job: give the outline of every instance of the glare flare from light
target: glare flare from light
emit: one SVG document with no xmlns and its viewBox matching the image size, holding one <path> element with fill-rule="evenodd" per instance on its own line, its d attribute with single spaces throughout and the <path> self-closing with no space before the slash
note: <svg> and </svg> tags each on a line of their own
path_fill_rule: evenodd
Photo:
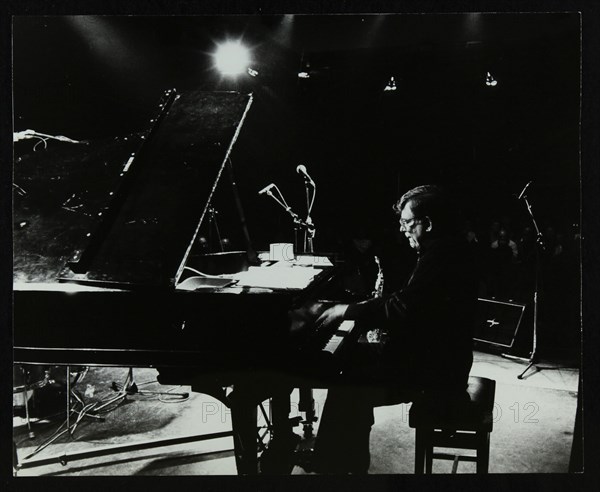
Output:
<svg viewBox="0 0 600 492">
<path fill-rule="evenodd" d="M 246 72 L 250 63 L 250 57 L 249 50 L 239 41 L 229 41 L 220 45 L 217 49 L 214 55 L 215 65 L 218 70 L 223 74 L 229 76 L 235 76 Z"/>
</svg>

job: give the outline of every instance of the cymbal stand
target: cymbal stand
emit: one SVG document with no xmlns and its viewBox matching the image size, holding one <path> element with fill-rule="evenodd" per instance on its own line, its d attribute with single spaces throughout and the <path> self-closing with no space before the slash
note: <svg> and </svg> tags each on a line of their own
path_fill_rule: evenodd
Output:
<svg viewBox="0 0 600 492">
<path fill-rule="evenodd" d="M 72 384 L 70 379 L 71 375 L 71 365 L 65 365 L 66 379 L 66 418 L 62 425 L 56 430 L 54 434 L 47 439 L 32 452 L 24 458 L 25 461 L 30 460 L 39 453 L 64 435 L 69 433 L 72 437 L 80 421 L 85 417 L 95 417 L 90 413 L 93 409 L 96 411 L 122 397 L 120 394 L 105 404 L 98 407 L 96 403 L 85 405 L 72 390 L 73 387 L 81 377 L 81 372 L 78 372 Z M 78 417 L 74 423 L 71 423 L 71 414 L 77 412 L 71 405 L 71 396 L 75 397 L 82 405 L 82 409 L 79 413 Z M 50 373 L 46 372 L 43 383 L 38 383 L 37 387 L 42 387 L 50 381 L 49 374 Z M 22 467 L 18 462 L 18 456 L 15 449 L 15 468 L 18 469 Z M 34 437 L 34 433 L 30 431 L 30 438 Z M 27 415 L 28 420 L 30 415 Z"/>
<path fill-rule="evenodd" d="M 30 440 L 35 437 L 35 433 L 31 425 L 31 415 L 29 398 L 30 394 L 34 395 L 35 391 L 43 388 L 55 382 L 50 373 L 50 369 L 45 369 L 43 378 L 35 382 L 30 381 L 30 375 L 23 364 L 17 365 L 23 376 L 24 384 L 13 388 L 13 394 L 23 393 L 23 397 L 25 413 L 25 418 Z M 70 379 L 71 373 L 70 366 L 67 365 L 65 381 L 67 398 L 66 405 L 67 424 L 70 424 L 69 416 L 70 412 L 70 401 L 69 396 L 71 393 L 71 388 L 78 380 L 82 375 L 78 371 L 73 384 Z"/>
<path fill-rule="evenodd" d="M 31 424 L 29 396 L 29 391 L 35 387 L 39 387 L 41 386 L 39 382 L 32 384 L 29 381 L 28 374 L 23 364 L 18 366 L 22 374 L 24 383 L 22 386 L 17 387 L 13 387 L 13 394 L 23 393 L 23 400 L 25 412 L 25 416 L 29 439 L 33 439 L 35 437 L 35 433 L 32 428 Z M 47 373 L 44 381 L 46 381 L 48 376 L 47 377 Z"/>
<path fill-rule="evenodd" d="M 542 235 L 534 216 L 531 205 L 526 194 L 522 192 L 522 199 L 523 199 L 535 229 L 536 233 L 535 262 L 535 277 L 533 299 L 533 331 L 532 350 L 528 358 L 515 356 L 508 354 L 502 354 L 502 357 L 519 362 L 527 364 L 526 368 L 516 377 L 521 380 L 524 379 L 524 375 L 530 368 L 535 367 L 537 360 L 537 343 L 538 317 L 540 285 L 541 267 L 541 258 L 540 251 L 545 248 Z"/>
<path fill-rule="evenodd" d="M 24 459 L 29 460 L 65 434 L 69 434 L 72 436 L 80 421 L 85 417 L 95 417 L 92 411 L 96 414 L 105 408 L 115 403 L 119 403 L 128 395 L 138 394 L 145 395 L 159 395 L 176 396 L 181 399 L 185 399 L 189 397 L 189 392 L 179 393 L 163 392 L 139 390 L 133 376 L 133 368 L 129 367 L 127 376 L 122 388 L 118 387 L 117 383 L 113 382 L 112 387 L 118 394 L 101 404 L 97 402 L 85 405 L 72 390 L 73 385 L 70 381 L 70 366 L 66 365 L 66 393 L 67 397 L 66 420 L 56 432 L 45 442 Z M 78 417 L 75 422 L 71 423 L 71 413 L 76 412 L 71 406 L 70 398 L 72 394 L 82 405 L 82 409 Z"/>
</svg>

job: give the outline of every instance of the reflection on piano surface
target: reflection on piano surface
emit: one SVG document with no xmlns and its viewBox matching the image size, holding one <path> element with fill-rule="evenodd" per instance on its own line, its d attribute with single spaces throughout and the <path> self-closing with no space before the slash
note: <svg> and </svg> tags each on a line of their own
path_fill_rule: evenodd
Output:
<svg viewBox="0 0 600 492">
<path fill-rule="evenodd" d="M 159 367 L 161 381 L 193 384 L 194 390 L 214 395 L 232 407 L 238 469 L 241 474 L 257 472 L 256 442 L 256 403 L 275 394 L 288 397 L 290 384 L 302 384 L 323 372 L 315 367 L 322 354 L 334 354 L 348 341 L 352 326 L 346 322 L 334 333 L 314 335 L 314 320 L 327 304 L 318 300 L 339 300 L 341 294 L 336 282 L 338 268 L 325 256 L 304 255 L 291 262 L 273 262 L 264 256 L 257 257 L 248 240 L 247 251 L 198 256 L 190 254 L 216 188 L 252 100 L 248 94 L 194 92 L 183 94 L 167 91 L 148 130 L 136 136 L 82 144 L 23 156 L 15 161 L 15 176 L 14 240 L 14 363 L 135 366 Z M 288 425 L 284 404 L 280 418 L 274 417 L 274 425 Z M 232 396 L 226 396 L 223 387 L 234 385 Z"/>
</svg>

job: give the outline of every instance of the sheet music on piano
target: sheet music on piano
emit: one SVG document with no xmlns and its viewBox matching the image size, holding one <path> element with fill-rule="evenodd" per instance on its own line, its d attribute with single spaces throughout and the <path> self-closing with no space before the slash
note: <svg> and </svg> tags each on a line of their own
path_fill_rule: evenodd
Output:
<svg viewBox="0 0 600 492">
<path fill-rule="evenodd" d="M 233 293 L 237 291 L 242 292 L 243 288 L 278 290 L 301 290 L 307 288 L 310 284 L 324 269 L 306 265 L 307 261 L 303 259 L 301 264 L 294 261 L 265 262 L 259 266 L 249 266 L 248 270 L 231 274 L 194 276 L 186 279 L 177 286 L 177 290 L 200 290 L 205 288 L 214 289 L 227 289 L 228 292 Z M 330 260 L 324 257 L 322 265 L 331 264 Z M 315 264 L 312 259 L 310 265 Z"/>
<path fill-rule="evenodd" d="M 298 265 L 318 267 L 324 268 L 334 266 L 329 256 L 321 254 L 297 254 L 293 259 L 277 262 L 280 266 L 291 265 Z M 270 256 L 269 252 L 261 252 L 257 254 L 260 260 L 265 262 L 270 261 Z"/>
<path fill-rule="evenodd" d="M 298 290 L 306 288 L 311 282 L 322 270 L 312 267 L 306 267 L 293 265 L 285 266 L 280 264 L 284 262 L 279 262 L 268 267 L 261 266 L 255 267 L 250 265 L 249 270 L 232 275 L 232 279 L 237 280 L 237 286 L 259 287 L 273 289 Z"/>
</svg>

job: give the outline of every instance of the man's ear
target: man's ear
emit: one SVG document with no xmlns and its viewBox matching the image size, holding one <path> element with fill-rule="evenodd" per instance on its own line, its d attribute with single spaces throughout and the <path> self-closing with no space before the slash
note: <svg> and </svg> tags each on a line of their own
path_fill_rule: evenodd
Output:
<svg viewBox="0 0 600 492">
<path fill-rule="evenodd" d="M 426 224 L 426 229 L 424 229 L 428 232 L 431 232 L 433 228 L 433 224 L 431 220 L 427 215 L 423 220 Z"/>
</svg>

